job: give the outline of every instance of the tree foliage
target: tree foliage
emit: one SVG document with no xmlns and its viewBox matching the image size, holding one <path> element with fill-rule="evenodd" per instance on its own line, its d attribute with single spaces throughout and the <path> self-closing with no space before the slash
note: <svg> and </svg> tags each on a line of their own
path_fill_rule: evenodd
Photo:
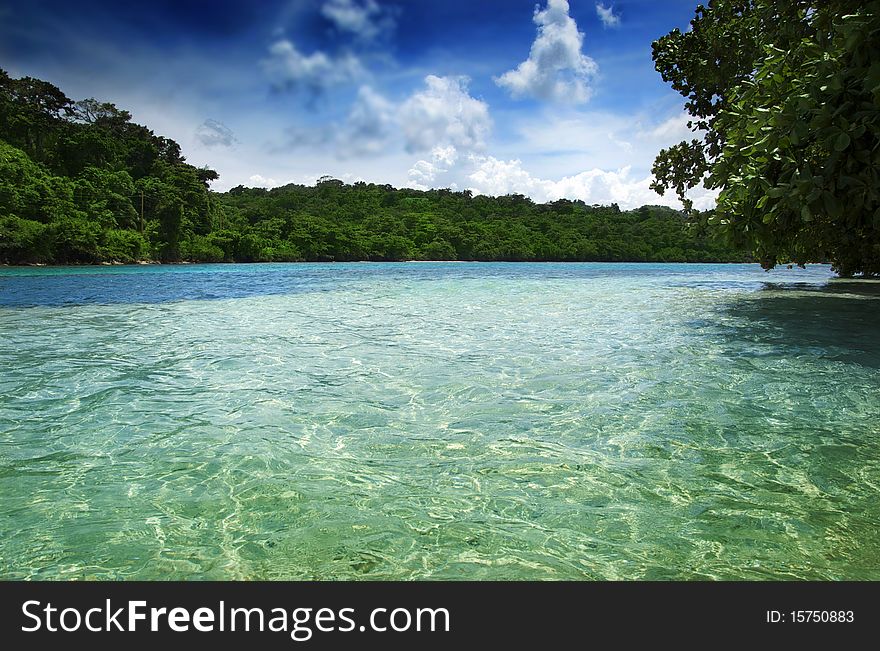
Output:
<svg viewBox="0 0 880 651">
<path fill-rule="evenodd" d="M 687 262 L 742 261 L 748 258 L 714 236 L 708 229 L 691 228 L 682 212 L 659 206 L 647 206 L 623 213 L 617 206 L 592 206 L 580 201 L 561 200 L 540 205 L 519 194 L 498 197 L 474 196 L 468 191 L 395 189 L 390 186 L 362 183 L 350 185 L 328 178 L 314 186 L 290 185 L 270 190 L 238 187 L 219 197 L 228 223 L 222 237 L 211 234 L 207 239 L 224 251 L 224 259 L 268 260 L 279 254 L 309 261 L 398 260 L 571 261 L 634 261 Z"/>
<path fill-rule="evenodd" d="M 721 189 L 713 218 L 734 244 L 752 250 L 765 269 L 789 260 L 800 264 L 829 259 L 841 275 L 880 273 L 880 2 L 785 0 L 713 0 L 707 7 L 699 6 L 689 32 L 674 30 L 653 44 L 656 69 L 684 97 L 696 138 L 662 151 L 654 162 L 655 190 L 673 189 L 681 196 L 704 179 L 707 187 Z"/>
<path fill-rule="evenodd" d="M 103 261 L 133 262 L 141 259 L 180 260 L 180 242 L 191 234 L 210 231 L 215 209 L 209 198 L 208 183 L 218 177 L 215 171 L 187 165 L 178 144 L 130 121 L 130 113 L 106 102 L 90 99 L 73 103 L 61 90 L 47 82 L 30 78 L 14 79 L 0 69 L 0 262 L 93 263 Z"/>
</svg>

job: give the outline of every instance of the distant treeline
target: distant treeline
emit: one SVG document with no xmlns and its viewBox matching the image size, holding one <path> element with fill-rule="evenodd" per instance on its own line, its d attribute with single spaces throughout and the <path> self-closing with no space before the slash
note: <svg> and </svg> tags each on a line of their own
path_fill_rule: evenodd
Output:
<svg viewBox="0 0 880 651">
<path fill-rule="evenodd" d="M 320 181 L 316 187 L 291 185 L 270 190 L 237 187 L 219 196 L 226 213 L 234 219 L 230 229 L 192 240 L 199 243 L 201 259 L 271 260 L 276 259 L 334 260 L 408 260 L 561 261 L 741 261 L 747 258 L 689 223 L 683 215 L 666 207 L 648 206 L 622 213 L 617 206 L 591 206 L 567 200 L 538 205 L 520 194 L 492 198 L 445 190 L 422 191 L 359 183 L 348 185 L 332 179 Z"/>
<path fill-rule="evenodd" d="M 724 262 L 749 260 L 748 254 L 735 250 L 675 210 L 654 205 L 623 213 L 617 206 L 591 206 L 567 199 L 540 205 L 519 194 L 494 198 L 444 190 L 422 191 L 324 178 L 313 187 L 290 185 L 271 190 L 237 187 L 224 194 L 209 191 L 209 182 L 218 178 L 216 171 L 187 164 L 178 144 L 132 122 L 129 112 L 96 100 L 72 101 L 50 83 L 30 78 L 13 79 L 0 69 L 0 261 L 8 264 L 130 262 L 143 260 L 216 262 L 402 260 L 615 261 Z"/>
</svg>

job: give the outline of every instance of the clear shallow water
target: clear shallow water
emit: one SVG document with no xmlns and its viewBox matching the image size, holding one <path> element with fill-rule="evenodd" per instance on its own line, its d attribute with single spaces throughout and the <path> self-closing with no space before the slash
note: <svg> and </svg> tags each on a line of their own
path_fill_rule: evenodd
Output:
<svg viewBox="0 0 880 651">
<path fill-rule="evenodd" d="M 880 284 L 835 281 L 826 267 L 765 272 L 753 265 L 457 264 L 429 263 L 0 269 L 0 578 L 99 579 L 692 579 L 880 579 Z"/>
</svg>

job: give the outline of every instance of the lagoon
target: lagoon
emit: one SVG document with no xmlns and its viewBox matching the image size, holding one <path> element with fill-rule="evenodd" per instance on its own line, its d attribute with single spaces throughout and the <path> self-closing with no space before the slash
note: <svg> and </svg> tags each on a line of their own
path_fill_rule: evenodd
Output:
<svg viewBox="0 0 880 651">
<path fill-rule="evenodd" d="M 21 579 L 880 579 L 880 284 L 836 279 L 827 266 L 765 272 L 756 265 L 549 263 L 339 263 L 94 267 L 0 268 L 0 578 Z"/>
</svg>

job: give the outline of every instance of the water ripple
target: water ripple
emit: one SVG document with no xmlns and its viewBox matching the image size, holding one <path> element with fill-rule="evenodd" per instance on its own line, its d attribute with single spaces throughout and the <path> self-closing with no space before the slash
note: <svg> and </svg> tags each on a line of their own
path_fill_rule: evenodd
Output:
<svg viewBox="0 0 880 651">
<path fill-rule="evenodd" d="M 765 273 L 750 265 L 330 264 L 0 270 L 0 576 L 6 578 L 205 579 L 880 579 L 880 348 L 877 285 L 831 281 L 827 267 Z"/>
</svg>

